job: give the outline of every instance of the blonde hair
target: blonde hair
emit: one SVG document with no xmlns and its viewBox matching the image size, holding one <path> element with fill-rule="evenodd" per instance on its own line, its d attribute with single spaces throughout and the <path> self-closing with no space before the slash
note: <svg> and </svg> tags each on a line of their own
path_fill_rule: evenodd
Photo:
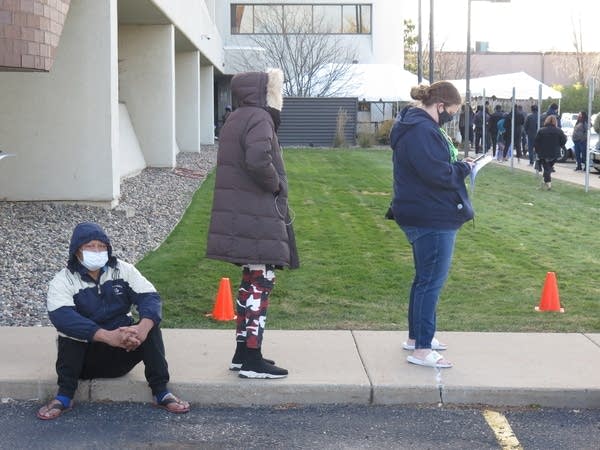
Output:
<svg viewBox="0 0 600 450">
<path fill-rule="evenodd" d="M 436 103 L 443 103 L 446 105 L 458 105 L 462 103 L 462 99 L 458 90 L 453 84 L 447 81 L 438 81 L 429 86 L 425 85 L 416 86 L 411 89 L 410 94 L 412 98 L 421 102 L 425 106 L 429 106 Z"/>
</svg>

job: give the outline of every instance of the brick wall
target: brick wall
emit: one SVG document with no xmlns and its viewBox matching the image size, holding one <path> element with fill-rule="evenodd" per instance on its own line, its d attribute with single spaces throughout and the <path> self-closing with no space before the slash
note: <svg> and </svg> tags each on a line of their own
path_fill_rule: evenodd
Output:
<svg viewBox="0 0 600 450">
<path fill-rule="evenodd" d="M 0 70 L 30 70 L 49 71 L 54 61 L 56 51 L 70 4 L 70 0 L 0 0 Z"/>
</svg>

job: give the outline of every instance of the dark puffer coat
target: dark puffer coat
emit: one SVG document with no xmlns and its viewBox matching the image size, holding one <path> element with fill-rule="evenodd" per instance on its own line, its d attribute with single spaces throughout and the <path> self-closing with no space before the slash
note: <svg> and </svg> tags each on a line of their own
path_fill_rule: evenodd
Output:
<svg viewBox="0 0 600 450">
<path fill-rule="evenodd" d="M 549 160 L 555 160 L 561 157 L 561 147 L 565 146 L 567 139 L 563 131 L 559 128 L 552 125 L 548 125 L 541 128 L 540 129 L 535 137 L 534 144 L 535 151 L 540 159 Z"/>
<path fill-rule="evenodd" d="M 220 133 L 215 185 L 206 257 L 236 264 L 270 264 L 281 267 L 295 268 L 299 266 L 296 246 L 288 208 L 288 183 L 281 151 L 276 134 L 276 121 L 282 106 L 283 73 L 278 69 L 265 72 L 251 72 L 239 74 L 233 77 L 231 85 L 233 97 L 238 106 L 229 116 Z"/>
</svg>

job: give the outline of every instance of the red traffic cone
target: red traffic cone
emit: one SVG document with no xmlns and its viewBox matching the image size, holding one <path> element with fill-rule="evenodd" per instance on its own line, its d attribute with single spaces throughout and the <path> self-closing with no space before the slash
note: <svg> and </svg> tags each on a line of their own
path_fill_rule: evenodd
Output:
<svg viewBox="0 0 600 450">
<path fill-rule="evenodd" d="M 543 311 L 564 312 L 564 308 L 561 308 L 560 303 L 557 283 L 556 276 L 554 272 L 548 272 L 546 276 L 545 282 L 543 287 L 539 306 L 535 307 L 535 311 Z"/>
<path fill-rule="evenodd" d="M 221 278 L 212 313 L 207 315 L 215 320 L 226 321 L 234 320 L 236 317 L 234 313 L 231 287 L 229 278 Z"/>
</svg>

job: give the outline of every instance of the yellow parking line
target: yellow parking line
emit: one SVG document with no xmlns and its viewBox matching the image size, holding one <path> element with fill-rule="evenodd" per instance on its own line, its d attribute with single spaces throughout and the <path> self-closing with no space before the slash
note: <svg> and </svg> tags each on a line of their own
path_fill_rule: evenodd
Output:
<svg viewBox="0 0 600 450">
<path fill-rule="evenodd" d="M 495 434 L 497 440 L 503 450 L 524 450 L 513 432 L 512 429 L 505 416 L 495 411 L 488 410 L 484 410 L 483 414 L 488 424 Z"/>
</svg>

